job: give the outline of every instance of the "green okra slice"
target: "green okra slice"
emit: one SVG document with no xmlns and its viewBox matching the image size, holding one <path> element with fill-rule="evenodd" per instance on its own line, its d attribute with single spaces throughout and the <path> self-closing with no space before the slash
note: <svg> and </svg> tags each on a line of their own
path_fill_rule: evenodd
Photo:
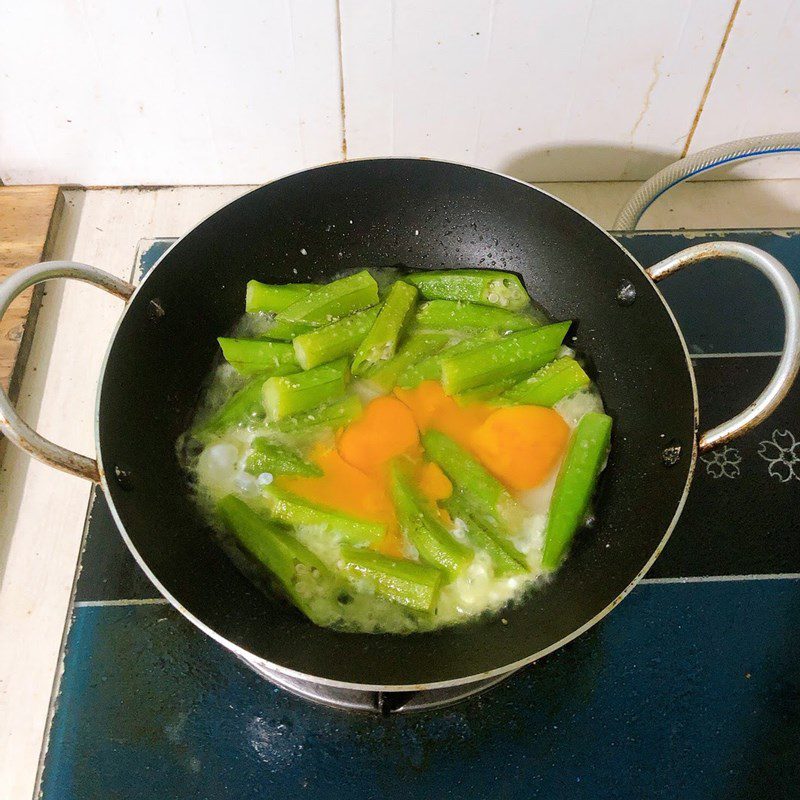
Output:
<svg viewBox="0 0 800 800">
<path fill-rule="evenodd" d="M 473 558 L 473 553 L 469 548 L 457 541 L 435 517 L 425 501 L 415 489 L 399 464 L 395 462 L 391 468 L 391 486 L 392 496 L 401 529 L 418 552 L 421 560 L 443 570 L 449 579 L 453 579 L 465 569 Z"/>
<path fill-rule="evenodd" d="M 501 337 L 494 331 L 484 331 L 469 339 L 458 342 L 434 353 L 405 368 L 399 375 L 396 382 L 403 389 L 414 388 L 424 381 L 441 379 L 442 371 L 442 364 L 444 359 L 453 356 L 470 353 L 487 343 L 493 341 L 498 341 Z"/>
<path fill-rule="evenodd" d="M 264 518 L 236 496 L 228 495 L 218 503 L 217 512 L 225 527 L 235 538 L 243 549 L 267 568 L 276 579 L 292 602 L 315 623 L 321 625 L 330 624 L 337 616 L 336 601 L 340 591 L 336 578 L 320 559 L 291 534 Z"/>
<path fill-rule="evenodd" d="M 297 337 L 305 333 L 312 331 L 316 326 L 311 325 L 310 323 L 285 320 L 281 320 L 276 317 L 271 326 L 266 330 L 265 334 L 268 338 L 285 342 L 290 343 Z"/>
<path fill-rule="evenodd" d="M 565 357 L 556 360 L 542 367 L 525 380 L 515 385 L 502 394 L 502 400 L 518 404 L 527 404 L 551 407 L 561 400 L 589 385 L 590 379 L 578 362 L 571 358 Z"/>
<path fill-rule="evenodd" d="M 519 375 L 514 375 L 493 383 L 478 386 L 455 395 L 455 400 L 461 405 L 477 402 L 484 402 L 502 397 L 504 392 L 516 385 L 519 380 Z"/>
<path fill-rule="evenodd" d="M 445 333 L 434 332 L 430 333 L 416 332 L 410 334 L 394 357 L 390 360 L 379 365 L 367 374 L 368 380 L 387 393 L 392 390 L 396 384 L 400 375 L 411 369 L 414 365 L 426 358 L 442 350 L 449 341 L 449 335 Z"/>
<path fill-rule="evenodd" d="M 336 430 L 345 426 L 360 416 L 362 412 L 362 404 L 357 395 L 350 394 L 305 412 L 286 417 L 269 424 L 269 430 L 285 434 L 300 434 L 313 432 L 322 429 Z"/>
<path fill-rule="evenodd" d="M 373 551 L 345 545 L 341 549 L 343 568 L 346 575 L 358 579 L 366 579 L 374 588 L 375 593 L 393 602 L 421 612 L 430 613 L 435 608 L 444 575 L 441 570 L 434 567 L 404 559 L 392 558 Z"/>
<path fill-rule="evenodd" d="M 246 301 L 245 310 L 249 313 L 261 312 L 268 313 L 276 313 L 281 311 L 296 302 L 307 297 L 320 287 L 314 284 L 268 284 L 253 280 L 249 280 L 246 287 Z"/>
<path fill-rule="evenodd" d="M 192 434 L 196 437 L 217 433 L 232 425 L 264 417 L 264 409 L 262 401 L 262 390 L 265 379 L 261 377 L 256 377 L 235 393 L 219 408 L 192 430 Z"/>
<path fill-rule="evenodd" d="M 453 520 L 461 519 L 466 528 L 466 534 L 471 543 L 478 549 L 486 552 L 492 561 L 495 573 L 499 577 L 529 572 L 525 556 L 514 547 L 508 539 L 495 533 L 479 522 L 477 517 L 469 502 L 461 491 L 455 491 L 443 504 Z"/>
<path fill-rule="evenodd" d="M 315 525 L 322 526 L 334 533 L 339 534 L 343 541 L 358 545 L 368 545 L 380 540 L 385 533 L 387 527 L 382 523 L 360 519 L 346 513 L 320 505 L 278 488 L 270 484 L 263 491 L 263 496 L 273 518 L 285 524 L 295 527 L 303 525 Z"/>
<path fill-rule="evenodd" d="M 372 327 L 379 314 L 380 306 L 374 306 L 345 317 L 334 323 L 313 330 L 298 336 L 293 340 L 293 352 L 304 371 L 354 353 Z"/>
<path fill-rule="evenodd" d="M 406 277 L 407 281 L 416 285 L 425 300 L 435 300 L 439 299 L 465 301 L 504 308 L 514 311 L 524 308 L 530 304 L 530 298 L 518 277 L 512 273 L 492 270 L 467 269 L 459 270 L 430 271 L 414 273 Z"/>
<path fill-rule="evenodd" d="M 536 327 L 540 324 L 533 317 L 513 312 L 503 308 L 462 301 L 446 300 L 432 300 L 419 305 L 416 316 L 416 325 L 421 329 L 431 329 L 452 330 L 470 328 L 482 330 L 491 329 L 504 333 Z"/>
<path fill-rule="evenodd" d="M 441 363 L 441 380 L 447 394 L 457 394 L 482 385 L 496 382 L 511 376 L 528 373 L 541 367 L 555 358 L 571 323 L 567 321 L 511 334 L 496 341 L 487 343 L 467 353 L 443 355 Z"/>
<path fill-rule="evenodd" d="M 323 475 L 322 469 L 318 466 L 305 460 L 296 452 L 290 448 L 276 443 L 265 437 L 255 437 L 250 445 L 251 450 L 246 459 L 245 468 L 248 473 L 255 475 L 266 473 L 277 475 L 293 475 L 307 477 L 319 477 Z"/>
<path fill-rule="evenodd" d="M 431 429 L 422 434 L 422 441 L 426 454 L 430 460 L 436 462 L 457 489 L 469 498 L 472 505 L 481 512 L 483 520 L 494 519 L 496 529 L 505 534 L 519 526 L 524 518 L 524 511 L 507 489 L 470 454 L 452 439 L 439 431 Z"/>
<path fill-rule="evenodd" d="M 373 367 L 389 360 L 395 355 L 400 338 L 415 309 L 418 293 L 415 287 L 402 281 L 397 281 L 392 286 L 374 323 L 356 350 L 352 361 L 352 371 L 354 375 L 361 376 Z"/>
<path fill-rule="evenodd" d="M 299 371 L 300 367 L 295 356 L 295 352 L 291 345 L 283 342 L 272 341 L 257 339 L 246 339 L 219 337 L 218 342 L 226 359 L 240 374 L 253 374 L 264 373 L 265 378 L 272 374 L 286 374 Z"/>
<path fill-rule="evenodd" d="M 577 529 L 583 522 L 599 475 L 604 465 L 610 444 L 612 419 L 603 413 L 589 412 L 581 418 L 571 438 L 565 458 L 559 471 L 552 497 L 545 533 L 545 541 L 542 564 L 545 569 L 552 570 L 558 566 Z"/>
<path fill-rule="evenodd" d="M 360 310 L 370 307 L 378 303 L 378 285 L 367 270 L 331 282 L 319 288 L 308 296 L 295 302 L 278 313 L 275 322 L 278 327 L 284 323 L 304 325 L 310 329 L 330 324 L 341 318 Z"/>
<path fill-rule="evenodd" d="M 266 380 L 263 385 L 262 399 L 267 418 L 272 421 L 303 412 L 329 402 L 343 395 L 349 378 L 347 359 L 343 358 L 316 368 L 288 376 L 274 376 Z"/>
</svg>

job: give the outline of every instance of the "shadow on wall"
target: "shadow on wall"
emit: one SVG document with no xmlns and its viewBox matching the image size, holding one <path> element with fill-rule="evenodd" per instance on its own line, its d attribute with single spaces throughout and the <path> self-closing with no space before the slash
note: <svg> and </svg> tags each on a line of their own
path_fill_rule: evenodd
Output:
<svg viewBox="0 0 800 800">
<path fill-rule="evenodd" d="M 608 144 L 568 142 L 558 143 L 521 152 L 501 164 L 501 171 L 527 181 L 541 182 L 560 181 L 642 181 L 681 157 L 679 147 L 672 151 L 621 146 L 617 144 Z"/>
<path fill-rule="evenodd" d="M 596 220 L 607 228 L 611 228 L 616 215 L 642 182 L 678 159 L 680 155 L 662 150 L 625 148 L 618 145 L 589 143 L 567 143 L 525 151 L 500 165 L 499 171 L 530 183 L 609 181 L 619 185 L 607 189 L 603 196 L 608 209 L 598 208 L 593 187 L 566 186 L 562 192 L 552 184 L 547 189 Z M 690 229 L 701 227 L 709 229 L 736 228 L 762 228 L 794 226 L 800 207 L 784 192 L 777 191 L 771 181 L 748 181 L 746 189 L 747 203 L 743 206 L 741 199 L 743 180 L 728 180 L 723 186 L 716 180 L 723 177 L 735 178 L 724 166 L 691 180 L 700 182 L 713 180 L 717 186 L 713 206 L 709 206 L 708 196 L 691 190 L 686 185 L 678 185 L 656 200 L 637 226 L 639 230 L 654 228 Z M 609 176 L 623 163 L 627 170 L 622 178 Z M 704 221 L 701 225 L 695 221 L 700 213 Z"/>
</svg>

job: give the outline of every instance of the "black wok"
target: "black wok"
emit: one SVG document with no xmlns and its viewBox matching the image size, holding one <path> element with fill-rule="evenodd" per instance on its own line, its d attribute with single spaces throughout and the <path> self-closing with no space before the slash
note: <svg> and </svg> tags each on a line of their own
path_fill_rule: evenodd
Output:
<svg viewBox="0 0 800 800">
<path fill-rule="evenodd" d="M 2 397 L 2 429 L 14 442 L 51 464 L 101 482 L 121 533 L 143 569 L 177 609 L 223 645 L 282 673 L 342 686 L 401 690 L 452 686 L 507 672 L 563 645 L 606 615 L 645 573 L 663 547 L 683 507 L 698 451 L 732 437 L 764 418 L 785 395 L 798 366 L 798 290 L 784 269 L 772 257 L 745 245 L 700 246 L 670 259 L 650 274 L 657 279 L 690 262 L 721 254 L 743 259 L 765 272 L 777 287 L 787 315 L 786 348 L 775 378 L 759 401 L 732 422 L 697 441 L 698 410 L 692 368 L 682 336 L 652 279 L 613 238 L 578 212 L 536 188 L 489 171 L 425 160 L 388 159 L 343 163 L 310 170 L 275 181 L 227 205 L 175 243 L 137 289 L 84 265 L 53 263 L 29 268 L 0 286 L 0 314 L 24 287 L 51 277 L 68 276 L 96 283 L 129 300 L 110 346 L 99 389 L 96 425 L 97 462 L 56 447 L 31 431 Z M 176 455 L 175 440 L 187 426 L 217 349 L 215 338 L 242 314 L 246 280 L 253 278 L 271 282 L 326 281 L 342 270 L 401 264 L 411 269 L 493 267 L 518 272 L 530 293 L 554 319 L 575 319 L 576 347 L 585 355 L 615 424 L 612 453 L 598 492 L 596 524 L 578 535 L 568 560 L 550 583 L 496 617 L 430 633 L 400 636 L 348 634 L 316 627 L 289 605 L 266 596 L 244 577 L 217 545 L 190 498 Z"/>
</svg>

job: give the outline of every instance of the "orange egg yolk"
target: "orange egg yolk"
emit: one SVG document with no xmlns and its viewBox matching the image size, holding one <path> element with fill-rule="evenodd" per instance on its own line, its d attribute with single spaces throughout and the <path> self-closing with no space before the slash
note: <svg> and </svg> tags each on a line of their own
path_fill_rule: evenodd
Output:
<svg viewBox="0 0 800 800">
<path fill-rule="evenodd" d="M 472 435 L 472 450 L 487 469 L 509 488 L 517 490 L 526 490 L 541 484 L 552 472 L 565 449 L 569 435 L 569 427 L 562 417 L 553 409 L 535 406 L 511 406 L 496 410 Z"/>
<path fill-rule="evenodd" d="M 394 396 L 378 397 L 365 406 L 363 414 L 339 434 L 336 447 L 317 447 L 309 458 L 323 470 L 323 476 L 310 478 L 282 476 L 276 480 L 278 486 L 316 503 L 386 525 L 387 533 L 375 548 L 389 556 L 403 556 L 403 542 L 390 493 L 388 474 L 389 463 L 396 457 L 405 457 L 413 463 L 415 480 L 421 492 L 434 505 L 450 496 L 453 488 L 449 479 L 436 464 L 424 461 L 419 434 L 433 428 L 448 435 L 480 461 L 486 469 L 512 490 L 521 491 L 538 486 L 551 475 L 565 451 L 570 429 L 557 411 L 537 406 L 497 407 L 478 402 L 461 406 L 445 393 L 440 383 L 426 380 L 414 389 L 395 389 Z M 443 521 L 450 522 L 446 512 L 439 509 Z"/>
<path fill-rule="evenodd" d="M 388 527 L 386 533 L 376 548 L 387 555 L 401 557 L 403 553 L 403 543 L 389 491 L 388 482 L 384 473 L 368 474 L 346 462 L 335 448 L 320 448 L 312 453 L 310 459 L 320 467 L 324 474 L 319 477 L 278 477 L 275 482 L 279 487 L 318 504 L 345 512 L 359 518 L 382 523 Z"/>
<path fill-rule="evenodd" d="M 432 428 L 444 433 L 466 449 L 472 450 L 471 440 L 476 429 L 496 410 L 491 405 L 476 402 L 462 406 L 445 393 L 441 383 L 433 381 L 424 381 L 418 387 L 408 390 L 395 388 L 395 395 L 410 409 L 421 432 Z"/>
<path fill-rule="evenodd" d="M 338 450 L 343 459 L 353 466 L 365 472 L 374 472 L 397 456 L 405 454 L 411 455 L 418 450 L 419 432 L 414 416 L 407 406 L 394 397 L 377 397 L 366 406 L 361 417 L 350 424 L 342 433 L 338 442 Z"/>
</svg>

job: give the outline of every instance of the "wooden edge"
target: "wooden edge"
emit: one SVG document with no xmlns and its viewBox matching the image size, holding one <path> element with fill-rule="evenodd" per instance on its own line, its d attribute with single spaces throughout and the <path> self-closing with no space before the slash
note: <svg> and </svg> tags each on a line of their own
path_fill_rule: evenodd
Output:
<svg viewBox="0 0 800 800">
<path fill-rule="evenodd" d="M 45 288 L 45 284 L 38 284 L 34 288 L 31 302 L 18 349 L 15 362 L 9 379 L 8 394 L 13 404 L 18 399 L 20 388 L 35 334 L 35 330 Z M 52 249 L 64 206 L 64 192 L 59 187 L 54 204 L 40 260 L 47 260 Z"/>
<path fill-rule="evenodd" d="M 11 402 L 15 404 L 18 399 L 23 377 L 34 339 L 37 320 L 42 303 L 45 287 L 44 283 L 34 287 L 30 305 L 25 321 L 22 334 L 9 381 L 7 392 Z M 47 260 L 53 248 L 65 203 L 63 189 L 59 186 L 54 204 L 49 223 L 44 245 L 39 260 Z M 8 441 L 4 435 L 0 434 L 0 468 L 3 468 Z"/>
</svg>

